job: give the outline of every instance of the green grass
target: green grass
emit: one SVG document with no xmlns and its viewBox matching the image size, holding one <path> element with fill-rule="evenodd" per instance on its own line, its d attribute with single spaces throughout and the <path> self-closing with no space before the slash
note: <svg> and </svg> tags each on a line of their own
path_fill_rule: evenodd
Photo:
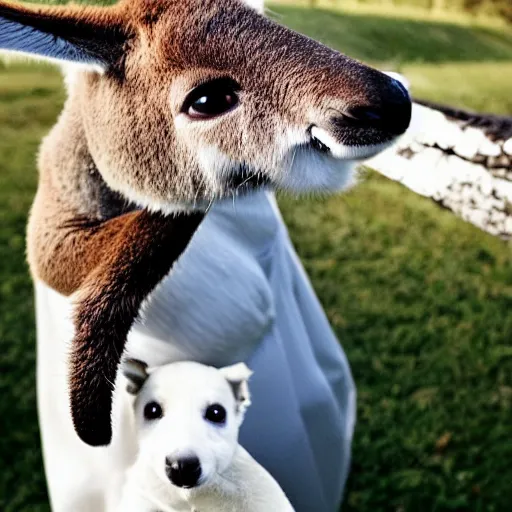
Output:
<svg viewBox="0 0 512 512">
<path fill-rule="evenodd" d="M 332 47 L 338 48 L 353 57 L 372 62 L 396 64 L 421 62 L 438 63 L 449 61 L 467 62 L 510 61 L 512 48 L 512 31 L 491 25 L 468 25 L 457 22 L 457 18 L 453 21 L 436 21 L 403 17 L 399 18 L 329 9 L 315 9 L 315 16 L 304 16 L 308 9 L 299 6 L 283 4 L 270 5 L 270 11 L 276 13 L 276 17 L 285 21 L 301 32 L 306 33 Z"/>
<path fill-rule="evenodd" d="M 295 244 L 351 363 L 358 388 L 358 422 L 355 439 L 353 469 L 350 479 L 345 510 L 507 510 L 512 501 L 510 461 L 512 456 L 510 425 L 512 398 L 512 318 L 509 312 L 512 305 L 512 264 L 509 247 L 461 222 L 451 214 L 383 179 L 371 179 L 356 190 L 342 197 L 307 201 L 282 200 L 281 204 Z M 450 437 L 447 445 L 436 450 L 436 443 L 445 436 Z"/>
<path fill-rule="evenodd" d="M 468 0 L 444 0 L 445 6 L 441 9 L 431 9 L 431 2 L 440 0 L 272 0 L 272 2 L 287 5 L 298 5 L 304 7 L 310 7 L 313 3 L 315 8 L 325 8 L 346 13 L 352 13 L 360 15 L 376 15 L 380 17 L 399 19 L 411 19 L 446 22 L 476 26 L 474 25 L 497 26 L 506 27 L 508 22 L 505 17 L 500 16 L 492 9 L 461 9 L 462 4 L 469 3 Z M 65 3 L 65 0 L 58 0 Z M 482 0 L 472 0 L 477 2 Z"/>
<path fill-rule="evenodd" d="M 24 255 L 25 247 L 24 237 L 27 213 L 36 187 L 35 155 L 41 138 L 54 121 L 63 97 L 59 76 L 51 69 L 18 66 L 10 70 L 0 66 L 0 397 L 1 434 L 0 439 L 0 459 L 2 463 L 0 482 L 0 510 L 7 512 L 20 511 L 48 511 L 40 453 L 35 402 L 35 341 L 32 290 Z"/>
<path fill-rule="evenodd" d="M 350 360 L 358 388 L 358 421 L 354 445 L 353 464 L 344 511 L 509 511 L 512 503 L 512 343 L 512 246 L 489 236 L 395 184 L 371 174 L 364 183 L 346 195 L 304 200 L 279 197 L 293 240 Z M 35 342 L 32 291 L 24 255 L 25 220 L 36 186 L 35 161 L 38 143 L 57 117 L 64 96 L 59 75 L 48 68 L 17 65 L 0 69 L 0 397 L 1 436 L 0 509 L 5 512 L 48 512 L 40 454 L 35 403 Z M 399 69 L 412 80 L 415 94 L 474 108 L 512 114 L 512 35 L 500 26 L 389 17 L 365 13 L 320 10 L 310 11 L 288 5 L 273 5 L 272 10 L 282 22 L 307 33 L 351 55 L 387 69 Z"/>
</svg>

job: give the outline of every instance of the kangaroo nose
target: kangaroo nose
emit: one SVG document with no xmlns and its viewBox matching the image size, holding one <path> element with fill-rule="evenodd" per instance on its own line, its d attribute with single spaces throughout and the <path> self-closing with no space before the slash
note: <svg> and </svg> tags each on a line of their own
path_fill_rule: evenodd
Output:
<svg viewBox="0 0 512 512">
<path fill-rule="evenodd" d="M 389 83 L 371 103 L 364 105 L 357 105 L 351 106 L 343 112 L 343 118 L 341 124 L 376 128 L 380 130 L 388 132 L 394 135 L 399 135 L 405 132 L 410 123 L 411 115 L 411 101 L 407 89 L 397 80 L 390 78 Z M 336 123 L 340 124 L 339 119 Z"/>
<path fill-rule="evenodd" d="M 172 459 L 166 458 L 166 472 L 167 476 L 172 483 L 178 487 L 185 488 L 194 488 L 198 483 L 202 472 L 200 462 L 197 457 L 188 457 L 186 458 Z"/>
</svg>

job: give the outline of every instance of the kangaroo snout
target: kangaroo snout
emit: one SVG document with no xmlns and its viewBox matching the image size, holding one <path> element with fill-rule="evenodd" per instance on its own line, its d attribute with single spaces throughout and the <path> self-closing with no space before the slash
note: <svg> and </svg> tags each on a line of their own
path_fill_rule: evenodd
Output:
<svg viewBox="0 0 512 512">
<path fill-rule="evenodd" d="M 410 123 L 412 103 L 407 89 L 396 79 L 338 54 L 332 58 L 337 63 L 324 81 L 319 103 L 310 121 L 309 133 L 312 146 L 316 149 L 332 155 L 337 158 L 357 160 L 371 156 L 383 149 L 406 131 Z M 329 88 L 329 92 L 324 91 Z"/>
<path fill-rule="evenodd" d="M 178 487 L 185 488 L 192 488 L 198 486 L 202 471 L 200 461 L 195 455 L 184 457 L 167 457 L 165 463 L 165 468 L 166 474 L 172 484 Z"/>
<path fill-rule="evenodd" d="M 411 117 L 411 101 L 408 92 L 400 82 L 392 78 L 389 78 L 390 84 L 386 87 L 381 87 L 380 94 L 370 98 L 366 104 L 358 104 L 350 105 L 342 114 L 342 116 L 334 119 L 333 123 L 338 126 L 372 128 L 390 133 L 392 135 L 400 135 L 404 133 L 409 125 Z"/>
</svg>

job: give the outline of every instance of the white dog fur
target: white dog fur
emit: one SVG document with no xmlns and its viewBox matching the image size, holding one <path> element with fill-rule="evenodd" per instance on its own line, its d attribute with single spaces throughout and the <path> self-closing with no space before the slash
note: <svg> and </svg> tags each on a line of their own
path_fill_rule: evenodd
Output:
<svg viewBox="0 0 512 512">
<path fill-rule="evenodd" d="M 290 512 L 294 509 L 273 477 L 238 444 L 238 433 L 250 400 L 247 382 L 251 372 L 245 364 L 241 363 L 218 370 L 195 362 L 176 362 L 152 369 L 137 361 L 129 360 L 124 363 L 124 373 L 129 382 L 128 389 L 133 395 L 134 426 L 138 445 L 135 463 L 128 469 L 120 500 L 112 509 L 116 512 Z M 185 460 L 195 456 L 201 466 L 198 481 L 187 488 L 173 484 L 170 474 L 171 461 Z M 225 410 L 225 419 L 209 420 L 207 412 L 212 406 L 217 413 Z"/>
</svg>

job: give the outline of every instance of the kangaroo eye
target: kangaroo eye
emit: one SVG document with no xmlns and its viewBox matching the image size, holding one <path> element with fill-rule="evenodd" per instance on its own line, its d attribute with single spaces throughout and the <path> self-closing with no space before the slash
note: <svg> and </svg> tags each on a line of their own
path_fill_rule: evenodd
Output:
<svg viewBox="0 0 512 512">
<path fill-rule="evenodd" d="M 160 418 L 163 416 L 163 412 L 161 406 L 156 402 L 150 402 L 145 405 L 143 413 L 146 420 L 155 420 Z"/>
<path fill-rule="evenodd" d="M 186 98 L 181 111 L 187 114 L 190 118 L 204 120 L 215 118 L 235 108 L 239 102 L 238 93 L 240 89 L 239 85 L 233 80 L 229 78 L 219 78 L 200 85 L 191 91 Z"/>
<path fill-rule="evenodd" d="M 212 423 L 219 424 L 224 424 L 226 421 L 226 410 L 222 405 L 218 404 L 212 404 L 205 409 L 204 418 Z"/>
</svg>

